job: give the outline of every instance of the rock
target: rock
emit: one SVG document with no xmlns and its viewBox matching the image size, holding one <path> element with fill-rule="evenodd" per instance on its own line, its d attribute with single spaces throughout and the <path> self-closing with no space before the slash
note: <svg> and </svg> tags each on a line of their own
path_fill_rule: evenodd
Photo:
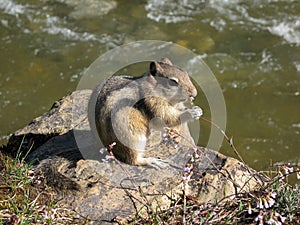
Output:
<svg viewBox="0 0 300 225">
<path fill-rule="evenodd" d="M 77 92 L 65 97 L 61 100 L 54 103 L 50 110 L 32 121 L 25 127 L 16 131 L 10 138 L 4 151 L 14 156 L 19 152 L 23 155 L 27 155 L 27 160 L 39 159 L 40 160 L 63 153 L 76 150 L 77 146 L 73 136 L 74 127 L 78 124 L 85 120 L 87 121 L 85 108 L 78 105 L 78 107 L 73 103 L 75 99 L 81 100 L 86 104 L 88 103 L 91 91 L 87 90 Z M 73 119 L 73 111 L 76 111 L 79 116 L 77 117 L 77 121 Z"/>
<path fill-rule="evenodd" d="M 70 13 L 70 17 L 74 19 L 81 19 L 94 17 L 98 16 L 102 16 L 107 14 L 117 6 L 117 2 L 112 0 L 64 0 L 60 0 L 60 2 L 62 2 L 74 8 L 74 10 Z"/>
<path fill-rule="evenodd" d="M 48 185 L 54 186 L 57 191 L 65 194 L 64 203 L 81 215 L 92 219 L 97 223 L 105 221 L 129 221 L 137 214 L 145 216 L 152 210 L 167 208 L 181 198 L 183 191 L 190 196 L 196 197 L 202 203 L 213 202 L 226 196 L 233 196 L 239 192 L 253 190 L 263 182 L 265 178 L 259 176 L 257 172 L 235 159 L 223 155 L 215 151 L 200 147 L 196 150 L 192 142 L 181 144 L 176 148 L 172 145 L 172 139 L 157 146 L 147 153 L 168 161 L 170 166 L 162 169 L 132 166 L 112 160 L 107 160 L 108 153 L 99 153 L 100 145 L 90 127 L 87 116 L 89 101 L 91 94 L 90 90 L 76 91 L 55 103 L 50 111 L 35 119 L 25 127 L 15 132 L 11 137 L 4 151 L 15 155 L 19 148 L 28 161 L 34 161 L 37 165 L 36 171 L 45 175 Z"/>
</svg>

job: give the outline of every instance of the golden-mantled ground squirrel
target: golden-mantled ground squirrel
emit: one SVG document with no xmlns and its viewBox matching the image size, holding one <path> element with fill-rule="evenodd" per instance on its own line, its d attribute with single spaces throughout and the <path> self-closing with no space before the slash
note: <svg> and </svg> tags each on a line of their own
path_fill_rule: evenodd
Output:
<svg viewBox="0 0 300 225">
<path fill-rule="evenodd" d="M 113 76 L 102 83 L 97 97 L 95 109 L 95 121 L 98 134 L 105 147 L 115 142 L 116 144 L 112 150 L 116 158 L 123 162 L 134 165 L 147 165 L 155 167 L 162 167 L 166 166 L 166 162 L 160 159 L 151 157 L 147 158 L 143 156 L 146 149 L 147 140 L 152 128 L 175 127 L 192 120 L 199 119 L 202 114 L 201 108 L 197 106 L 186 108 L 183 103 L 194 98 L 197 94 L 197 90 L 192 83 L 188 74 L 176 66 L 172 64 L 169 59 L 165 58 L 158 62 L 151 62 L 149 71 L 139 77 L 125 76 Z"/>
</svg>

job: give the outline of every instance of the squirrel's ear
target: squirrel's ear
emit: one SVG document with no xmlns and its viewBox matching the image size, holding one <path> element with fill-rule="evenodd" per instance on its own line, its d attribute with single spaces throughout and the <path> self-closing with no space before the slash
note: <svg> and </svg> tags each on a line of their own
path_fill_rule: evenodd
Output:
<svg viewBox="0 0 300 225">
<path fill-rule="evenodd" d="M 153 62 L 151 62 L 150 65 L 150 74 L 154 76 L 158 75 L 157 74 L 157 72 L 162 71 L 162 69 L 160 65 L 155 61 Z"/>
<path fill-rule="evenodd" d="M 173 65 L 171 61 L 167 58 L 162 58 L 161 61 L 162 63 L 167 64 L 172 66 Z"/>
</svg>

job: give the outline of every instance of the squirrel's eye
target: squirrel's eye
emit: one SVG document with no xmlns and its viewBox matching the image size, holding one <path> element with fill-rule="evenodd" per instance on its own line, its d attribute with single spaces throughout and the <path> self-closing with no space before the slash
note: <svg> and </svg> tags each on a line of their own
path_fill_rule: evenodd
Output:
<svg viewBox="0 0 300 225">
<path fill-rule="evenodd" d="M 169 82 L 171 86 L 177 86 L 178 84 L 178 79 L 176 77 L 173 77 L 169 78 L 169 80 L 171 82 Z"/>
</svg>

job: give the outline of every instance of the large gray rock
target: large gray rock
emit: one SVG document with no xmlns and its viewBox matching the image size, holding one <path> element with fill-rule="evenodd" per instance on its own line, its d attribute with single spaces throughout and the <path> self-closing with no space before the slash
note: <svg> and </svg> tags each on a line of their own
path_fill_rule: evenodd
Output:
<svg viewBox="0 0 300 225">
<path fill-rule="evenodd" d="M 170 139 L 160 144 L 146 154 L 159 157 L 169 162 L 170 166 L 162 169 L 132 166 L 117 162 L 113 160 L 105 160 L 108 154 L 99 152 L 99 142 L 90 128 L 87 114 L 89 101 L 91 94 L 90 90 L 77 91 L 55 103 L 50 111 L 35 119 L 25 127 L 15 132 L 11 137 L 5 150 L 13 154 L 20 150 L 28 161 L 32 161 L 38 164 L 36 171 L 44 174 L 49 184 L 65 195 L 72 196 L 64 199 L 64 203 L 82 215 L 96 221 L 128 221 L 138 213 L 143 216 L 152 210 L 168 208 L 171 204 L 180 199 L 183 192 L 187 195 L 195 197 L 201 202 L 208 203 L 227 196 L 233 196 L 241 192 L 252 190 L 259 186 L 264 180 L 258 173 L 235 159 L 223 155 L 215 151 L 204 148 L 196 147 L 189 141 L 175 148 Z M 190 172 L 188 168 L 193 168 Z"/>
</svg>

